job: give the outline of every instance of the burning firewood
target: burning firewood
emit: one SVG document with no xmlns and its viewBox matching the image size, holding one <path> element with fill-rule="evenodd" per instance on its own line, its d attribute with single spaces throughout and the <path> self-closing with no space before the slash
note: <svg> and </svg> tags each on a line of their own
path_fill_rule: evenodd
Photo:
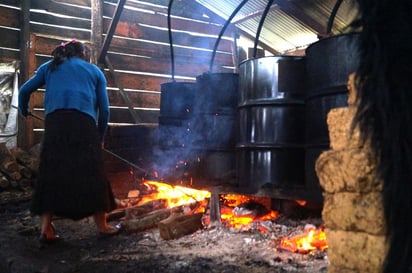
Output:
<svg viewBox="0 0 412 273">
<path fill-rule="evenodd" d="M 140 216 L 159 209 L 163 209 L 167 207 L 167 203 L 166 200 L 162 199 L 157 199 L 141 205 L 136 205 L 129 207 L 116 209 L 108 214 L 107 219 L 109 221 L 117 220 L 121 218 L 130 219 L 134 219 L 140 217 Z"/>
<path fill-rule="evenodd" d="M 172 215 L 166 219 L 159 222 L 158 226 L 161 237 L 166 240 L 175 239 L 179 238 L 186 235 L 190 234 L 204 227 L 201 220 L 204 213 L 198 213 L 194 214 L 186 215 L 182 214 Z"/>
<path fill-rule="evenodd" d="M 167 208 L 167 201 L 164 199 L 159 199 L 148 202 L 142 205 L 133 206 L 125 209 L 125 218 L 128 219 L 134 219 L 140 217 L 140 216 L 156 210 L 163 209 Z"/>
<path fill-rule="evenodd" d="M 191 217 L 201 202 L 197 202 L 186 205 L 187 204 L 171 208 L 167 208 L 167 204 L 166 200 L 162 199 L 158 199 L 142 205 L 126 209 L 126 216 L 123 221 L 123 225 L 127 232 L 137 232 L 156 227 L 158 227 L 159 223 L 172 215 L 178 215 L 189 216 L 187 217 L 177 217 L 176 221 L 181 223 L 187 221 L 193 227 L 189 227 L 185 232 L 185 228 L 181 228 L 182 231 L 178 231 L 176 234 L 181 235 L 186 232 L 192 232 L 193 228 L 199 229 L 198 225 L 194 225 L 191 221 L 196 221 Z M 201 226 L 201 216 L 199 216 L 199 221 Z M 170 224 L 174 226 L 174 223 Z M 177 235 L 170 235 L 175 236 Z"/>
<path fill-rule="evenodd" d="M 269 210 L 262 204 L 253 200 L 249 200 L 248 202 L 240 204 L 233 209 L 233 213 L 237 216 L 251 216 L 255 218 L 256 218 L 260 217 L 269 213 Z"/>
<path fill-rule="evenodd" d="M 152 211 L 136 218 L 126 220 L 122 221 L 122 227 L 123 225 L 125 231 L 130 233 L 143 231 L 157 226 L 159 222 L 167 218 L 171 215 L 171 210 L 169 209 L 157 209 L 159 210 Z"/>
<path fill-rule="evenodd" d="M 314 250 L 324 250 L 328 248 L 326 240 L 326 235 L 322 227 L 317 229 L 316 227 L 307 225 L 309 226 L 305 228 L 305 233 L 288 238 L 283 238 L 277 250 L 295 252 L 299 253 L 304 254 Z"/>
</svg>

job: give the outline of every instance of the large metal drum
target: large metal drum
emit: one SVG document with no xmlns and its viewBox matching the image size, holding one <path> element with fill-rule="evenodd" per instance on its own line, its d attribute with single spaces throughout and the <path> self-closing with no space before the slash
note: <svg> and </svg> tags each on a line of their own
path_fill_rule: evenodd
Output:
<svg viewBox="0 0 412 273">
<path fill-rule="evenodd" d="M 196 155 L 196 160 L 190 169 L 194 175 L 194 179 L 201 184 L 229 184 L 233 182 L 235 173 L 235 143 L 237 104 L 238 90 L 238 74 L 232 73 L 204 73 L 196 78 L 198 96 L 196 98 L 193 116 L 191 120 L 193 139 L 193 149 Z"/>
<path fill-rule="evenodd" d="M 153 168 L 157 170 L 162 179 L 172 182 L 178 182 L 186 178 L 186 168 L 187 164 L 191 159 L 192 154 L 190 148 L 193 142 L 193 136 L 191 132 L 191 121 L 193 114 L 194 101 L 197 89 L 196 83 L 184 82 L 169 82 L 161 85 L 160 107 L 158 145 L 158 148 L 153 151 L 155 159 Z"/>
<path fill-rule="evenodd" d="M 281 98 L 292 99 L 305 99 L 305 61 L 303 57 L 289 56 L 271 56 L 269 57 L 264 57 L 247 60 L 241 63 L 239 67 L 239 93 L 238 102 L 240 106 L 251 102 L 256 102 L 264 100 L 281 99 Z"/>
<path fill-rule="evenodd" d="M 239 86 L 238 115 L 239 125 L 236 149 L 237 153 L 237 174 L 240 190 L 247 192 L 257 192 L 262 186 L 269 185 L 277 188 L 290 189 L 304 186 L 305 106 L 304 102 L 305 92 L 305 67 L 304 58 L 288 56 L 274 56 L 247 60 L 239 65 Z"/>
<path fill-rule="evenodd" d="M 306 51 L 307 88 L 306 107 L 306 141 L 307 147 L 306 152 L 305 167 L 306 173 L 305 178 L 307 184 L 320 188 L 315 169 L 315 163 L 321 152 L 329 148 L 329 137 L 327 123 L 327 114 L 332 108 L 343 107 L 347 106 L 348 91 L 347 90 L 347 83 L 349 74 L 355 72 L 357 65 L 358 56 L 357 45 L 359 37 L 359 33 L 350 33 L 331 37 L 323 39 L 309 46 Z"/>
<path fill-rule="evenodd" d="M 190 120 L 192 117 L 192 113 L 196 89 L 196 83 L 182 82 L 180 83 L 174 82 L 166 83 L 161 85 L 160 107 L 159 126 L 159 145 L 163 147 L 183 147 L 189 145 L 191 142 L 190 127 Z"/>
</svg>

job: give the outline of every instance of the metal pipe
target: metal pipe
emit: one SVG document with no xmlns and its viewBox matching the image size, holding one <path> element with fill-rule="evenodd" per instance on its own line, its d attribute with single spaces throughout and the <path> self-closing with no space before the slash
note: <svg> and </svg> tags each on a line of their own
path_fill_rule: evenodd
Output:
<svg viewBox="0 0 412 273">
<path fill-rule="evenodd" d="M 211 60 L 210 62 L 209 71 L 212 72 L 213 66 L 217 48 L 223 34 L 231 21 L 238 12 L 248 1 L 249 0 L 243 0 L 239 5 L 232 13 L 228 19 L 225 23 L 219 34 L 219 35 L 215 43 L 214 48 L 212 54 Z"/>
<path fill-rule="evenodd" d="M 172 81 L 175 81 L 175 67 L 174 54 L 173 43 L 171 27 L 171 10 L 173 2 L 173 0 L 171 0 L 169 1 L 167 18 L 168 26 L 168 34 L 170 47 L 171 65 L 171 71 Z"/>
<path fill-rule="evenodd" d="M 275 0 L 269 0 L 267 5 L 265 8 L 258 26 L 257 32 L 254 43 L 253 53 L 253 57 L 256 58 L 257 52 L 257 48 L 261 31 L 263 27 L 264 22 L 271 7 L 274 1 Z"/>
<path fill-rule="evenodd" d="M 337 1 L 334 6 L 331 13 L 330 17 L 328 21 L 326 32 L 327 35 L 330 35 L 331 33 L 334 21 L 334 20 L 339 9 L 341 4 L 342 4 L 343 0 L 337 0 Z"/>
<path fill-rule="evenodd" d="M 145 175 L 148 174 L 148 171 L 140 167 L 129 161 L 114 153 L 110 151 L 105 148 L 102 148 L 102 150 L 111 155 L 127 164 L 135 169 L 139 170 L 145 173 Z"/>
</svg>

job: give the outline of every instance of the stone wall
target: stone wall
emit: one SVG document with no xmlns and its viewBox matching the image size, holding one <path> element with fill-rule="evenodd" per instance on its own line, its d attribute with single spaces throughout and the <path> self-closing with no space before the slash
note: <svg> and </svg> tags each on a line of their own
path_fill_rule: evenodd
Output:
<svg viewBox="0 0 412 273">
<path fill-rule="evenodd" d="M 348 107 L 332 109 L 328 114 L 327 120 L 330 140 L 330 149 L 322 153 L 316 161 L 316 171 L 324 194 L 324 205 L 322 215 L 326 228 L 328 247 L 328 256 L 330 263 L 327 273 L 377 273 L 381 271 L 383 261 L 386 253 L 385 230 L 382 197 L 383 183 L 375 180 L 375 166 L 370 148 L 367 144 L 362 145 L 357 128 L 351 131 L 351 125 L 356 109 L 353 81 L 353 75 L 350 75 L 348 83 L 349 96 Z"/>
</svg>

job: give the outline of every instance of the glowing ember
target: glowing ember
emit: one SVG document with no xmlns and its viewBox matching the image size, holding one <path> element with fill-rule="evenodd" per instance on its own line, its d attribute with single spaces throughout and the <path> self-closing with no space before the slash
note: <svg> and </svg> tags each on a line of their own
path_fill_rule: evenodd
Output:
<svg viewBox="0 0 412 273">
<path fill-rule="evenodd" d="M 324 250 L 328 248 L 326 240 L 326 236 L 325 232 L 321 229 L 310 229 L 304 234 L 300 235 L 290 238 L 283 238 L 280 244 L 279 248 L 287 250 L 292 252 L 307 253 L 314 250 Z"/>
<path fill-rule="evenodd" d="M 221 218 L 223 223 L 227 226 L 232 227 L 236 229 L 248 229 L 248 225 L 254 221 L 273 220 L 277 218 L 278 214 L 276 211 L 270 210 L 270 198 L 256 197 L 241 195 L 228 194 L 222 196 L 224 206 L 221 209 Z"/>
<path fill-rule="evenodd" d="M 145 185 L 154 189 L 151 193 L 143 195 L 141 200 L 140 200 L 139 204 L 143 204 L 153 200 L 162 199 L 167 200 L 167 207 L 170 208 L 202 201 L 210 197 L 210 192 L 203 190 L 196 190 L 196 189 L 179 186 L 174 186 L 164 183 L 157 182 L 153 181 L 146 181 Z"/>
<path fill-rule="evenodd" d="M 259 217 L 255 217 L 251 215 L 238 216 L 234 214 L 232 209 L 222 209 L 221 212 L 221 218 L 224 223 L 228 226 L 234 227 L 236 229 L 244 228 L 245 227 L 249 224 L 254 221 L 273 220 L 277 218 L 279 214 L 275 211 L 271 211 L 263 216 Z"/>
</svg>

